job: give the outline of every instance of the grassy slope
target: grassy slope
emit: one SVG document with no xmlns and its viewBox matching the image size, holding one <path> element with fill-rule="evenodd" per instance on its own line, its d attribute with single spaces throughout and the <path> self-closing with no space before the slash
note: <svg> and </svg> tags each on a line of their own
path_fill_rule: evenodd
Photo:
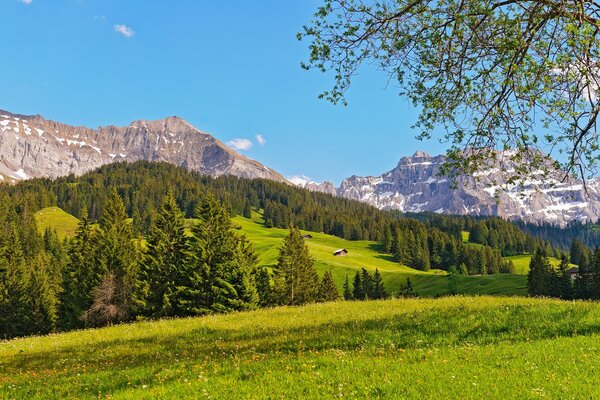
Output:
<svg viewBox="0 0 600 400">
<path fill-rule="evenodd" d="M 365 302 L 340 302 L 294 308 L 280 308 L 237 314 L 143 323 L 0 342 L 0 397 L 31 399 L 66 398 L 168 399 L 173 398 L 391 398 L 458 398 L 462 399 L 594 398 L 600 394 L 597 384 L 600 359 L 600 304 L 519 298 L 454 298 Z"/>
<path fill-rule="evenodd" d="M 346 274 L 352 278 L 354 273 L 362 267 L 372 271 L 378 268 L 382 274 L 386 287 L 394 292 L 409 276 L 420 296 L 433 296 L 447 294 L 448 281 L 444 271 L 421 272 L 398 264 L 392 261 L 391 256 L 385 255 L 378 252 L 378 244 L 370 241 L 350 241 L 329 235 L 311 232 L 313 238 L 307 240 L 311 253 L 317 260 L 316 266 L 320 274 L 327 270 L 331 270 L 338 287 L 342 287 Z M 268 266 L 276 264 L 277 254 L 284 237 L 288 234 L 288 230 L 275 228 L 269 229 L 264 227 L 260 214 L 254 213 L 252 220 L 238 216 L 233 220 L 242 227 L 242 231 L 252 242 L 259 257 L 259 264 Z M 472 276 L 459 278 L 458 289 L 459 293 L 468 294 L 491 294 L 526 295 L 526 277 L 515 275 L 496 275 L 494 276 Z M 345 257 L 334 257 L 332 252 L 341 248 L 348 248 L 349 254 Z"/>
<path fill-rule="evenodd" d="M 531 255 L 527 254 L 525 255 L 521 255 L 515 256 L 505 257 L 506 260 L 512 260 L 515 267 L 515 273 L 525 275 L 529 272 L 529 264 L 531 259 Z M 560 264 L 560 260 L 551 256 L 549 259 L 551 264 L 556 267 Z M 574 266 L 573 264 L 570 265 Z"/>
<path fill-rule="evenodd" d="M 45 229 L 49 227 L 56 230 L 58 236 L 61 240 L 67 237 L 71 237 L 75 235 L 78 222 L 79 222 L 77 218 L 69 214 L 57 207 L 47 207 L 35 213 L 35 217 L 39 231 L 43 233 Z"/>
<path fill-rule="evenodd" d="M 363 267 L 371 271 L 379 268 L 389 291 L 396 291 L 409 276 L 420 296 L 433 296 L 447 294 L 448 284 L 444 271 L 431 271 L 426 273 L 402 266 L 392 261 L 391 256 L 378 253 L 378 243 L 367 241 L 348 241 L 334 236 L 312 232 L 313 239 L 307 239 L 312 255 L 317 259 L 316 266 L 321 275 L 325 270 L 331 270 L 338 287 L 341 289 L 347 273 L 351 279 L 355 272 Z M 269 229 L 265 228 L 260 214 L 254 212 L 251 220 L 239 216 L 233 219 L 241 228 L 241 230 L 253 243 L 260 265 L 271 266 L 276 264 L 277 254 L 284 237 L 288 234 L 288 230 L 275 228 Z M 459 277 L 458 292 L 464 294 L 526 295 L 526 279 L 522 276 L 494 275 L 494 276 Z M 47 227 L 54 227 L 61 238 L 74 235 L 78 220 L 56 207 L 49 207 L 35 213 L 39 228 L 42 232 Z M 350 251 L 348 257 L 333 257 L 333 250 L 346 248 Z M 188 220 L 189 228 L 194 220 Z"/>
</svg>

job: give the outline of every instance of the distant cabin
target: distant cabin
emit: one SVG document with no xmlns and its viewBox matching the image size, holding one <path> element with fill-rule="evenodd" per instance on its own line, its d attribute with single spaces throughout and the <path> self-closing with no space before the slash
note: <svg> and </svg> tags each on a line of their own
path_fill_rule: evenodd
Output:
<svg viewBox="0 0 600 400">
<path fill-rule="evenodd" d="M 310 234 L 304 234 L 303 237 L 305 239 L 311 239 L 314 237 Z"/>
<path fill-rule="evenodd" d="M 573 267 L 569 269 L 566 272 L 571 279 L 574 280 L 579 276 L 579 268 L 577 267 Z"/>
<path fill-rule="evenodd" d="M 333 254 L 335 256 L 347 256 L 348 252 L 348 250 L 346 249 L 338 249 L 340 250 L 336 250 Z"/>
</svg>

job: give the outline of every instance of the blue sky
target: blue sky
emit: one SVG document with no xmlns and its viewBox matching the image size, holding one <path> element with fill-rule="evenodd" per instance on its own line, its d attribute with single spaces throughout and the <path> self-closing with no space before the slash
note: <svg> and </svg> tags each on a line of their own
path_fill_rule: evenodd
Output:
<svg viewBox="0 0 600 400">
<path fill-rule="evenodd" d="M 2 51 L 2 90 L 0 94 L 0 109 L 23 114 L 37 114 L 66 123 L 94 127 L 102 125 L 126 125 L 137 119 L 158 119 L 175 114 L 226 143 L 240 138 L 252 142 L 252 147 L 239 151 L 277 170 L 285 176 L 305 175 L 317 181 L 332 180 L 337 184 L 350 175 L 377 175 L 393 168 L 401 157 L 422 149 L 435 155 L 445 148 L 435 141 L 419 142 L 410 128 L 418 113 L 406 100 L 399 97 L 397 88 L 385 76 L 371 68 L 362 69 L 348 94 L 349 106 L 334 106 L 316 97 L 331 84 L 331 78 L 316 71 L 302 71 L 299 63 L 307 57 L 307 42 L 298 42 L 295 35 L 310 19 L 320 2 L 316 0 L 279 0 L 233 1 L 175 0 L 169 1 L 131 0 L 0 0 L 0 40 Z"/>
</svg>

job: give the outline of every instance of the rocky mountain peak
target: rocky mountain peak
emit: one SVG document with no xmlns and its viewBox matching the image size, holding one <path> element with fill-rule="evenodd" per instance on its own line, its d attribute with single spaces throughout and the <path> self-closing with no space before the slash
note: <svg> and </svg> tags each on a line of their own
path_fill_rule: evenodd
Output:
<svg viewBox="0 0 600 400">
<path fill-rule="evenodd" d="M 133 121 L 128 127 L 107 126 L 94 129 L 83 127 L 76 127 L 45 119 L 40 116 L 28 116 L 0 111 L 0 182 L 12 182 L 33 177 L 48 177 L 52 178 L 72 174 L 79 175 L 105 164 L 117 161 L 129 161 L 146 160 L 167 162 L 209 175 L 216 176 L 227 174 L 250 178 L 263 178 L 286 182 L 281 175 L 261 164 L 237 153 L 213 137 L 197 129 L 180 117 L 174 116 L 154 121 L 144 120 Z"/>
<path fill-rule="evenodd" d="M 427 153 L 423 151 L 417 151 L 413 154 L 412 158 L 431 158 L 431 156 Z"/>
</svg>

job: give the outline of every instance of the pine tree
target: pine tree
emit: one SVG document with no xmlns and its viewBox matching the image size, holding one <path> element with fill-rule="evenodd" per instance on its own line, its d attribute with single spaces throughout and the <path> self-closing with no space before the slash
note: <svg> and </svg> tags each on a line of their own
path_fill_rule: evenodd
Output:
<svg viewBox="0 0 600 400">
<path fill-rule="evenodd" d="M 188 315 L 197 315 L 215 312 L 223 312 L 255 308 L 259 300 L 254 280 L 256 258 L 248 241 L 234 231 L 233 226 L 226 209 L 220 205 L 209 193 L 197 207 L 195 216 L 199 221 L 193 228 L 194 239 L 191 245 L 191 249 L 193 257 L 188 270 L 186 280 L 183 285 L 181 306 L 184 313 Z"/>
<path fill-rule="evenodd" d="M 349 282 L 349 279 L 347 273 L 346 275 L 345 282 L 343 288 L 343 296 L 345 300 L 354 300 L 352 288 Z"/>
<path fill-rule="evenodd" d="M 392 232 L 390 226 L 391 225 L 385 225 L 384 231 L 383 248 L 384 253 L 388 254 L 391 253 L 393 245 L 393 241 Z"/>
<path fill-rule="evenodd" d="M 247 199 L 245 203 L 243 212 L 243 216 L 248 219 L 252 217 L 252 210 L 251 205 L 249 200 Z"/>
<path fill-rule="evenodd" d="M 600 299 L 600 248 L 596 248 L 593 254 L 591 262 L 590 275 L 590 291 L 589 289 L 590 298 L 595 299 Z"/>
<path fill-rule="evenodd" d="M 587 255 L 583 254 L 579 261 L 579 269 L 577 277 L 574 284 L 574 297 L 580 299 L 590 299 L 591 278 L 590 276 L 591 274 L 590 261 Z"/>
<path fill-rule="evenodd" d="M 456 295 L 458 292 L 458 285 L 459 273 L 455 266 L 451 266 L 448 270 L 448 293 L 451 295 Z"/>
<path fill-rule="evenodd" d="M 361 272 L 362 292 L 364 293 L 365 299 L 372 299 L 373 293 L 373 280 L 371 276 L 368 271 L 364 268 L 363 269 L 362 267 Z"/>
<path fill-rule="evenodd" d="M 113 306 L 119 308 L 115 313 L 116 319 L 109 322 L 120 322 L 132 318 L 132 312 L 138 304 L 138 295 L 139 283 L 138 279 L 139 269 L 139 252 L 134 239 L 132 225 L 127 216 L 123 202 L 116 189 L 113 189 L 108 198 L 99 222 L 100 228 L 98 236 L 98 260 L 100 264 L 104 283 L 110 281 L 110 286 L 115 288 L 112 296 Z"/>
<path fill-rule="evenodd" d="M 533 296 L 547 295 L 550 292 L 552 283 L 551 272 L 551 267 L 548 259 L 545 254 L 545 250 L 543 247 L 539 247 L 535 252 L 530 262 L 530 266 L 528 274 L 528 293 Z"/>
<path fill-rule="evenodd" d="M 558 287 L 559 297 L 565 299 L 573 299 L 573 285 L 572 280 L 567 271 L 569 270 L 570 266 L 569 260 L 566 254 L 561 254 L 561 261 L 558 267 Z"/>
<path fill-rule="evenodd" d="M 84 208 L 74 238 L 68 243 L 68 260 L 63 271 L 63 285 L 64 289 L 61 295 L 59 311 L 61 329 L 69 330 L 84 327 L 82 315 L 92 304 L 92 290 L 99 285 L 102 277 L 102 272 L 96 256 L 96 245 L 94 232 L 87 214 L 88 209 Z"/>
<path fill-rule="evenodd" d="M 319 297 L 318 295 L 320 301 L 325 302 L 334 301 L 339 299 L 339 293 L 334 281 L 331 271 L 327 270 L 324 274 L 320 284 Z"/>
<path fill-rule="evenodd" d="M 259 306 L 264 307 L 269 306 L 273 304 L 273 298 L 271 280 L 269 273 L 266 268 L 258 268 L 256 275 L 256 284 L 257 290 L 259 297 Z"/>
<path fill-rule="evenodd" d="M 382 277 L 380 273 L 377 268 L 376 269 L 373 276 L 372 282 L 372 286 L 373 288 L 371 297 L 374 299 L 383 299 L 387 298 L 387 293 L 385 289 Z"/>
<path fill-rule="evenodd" d="M 364 300 L 366 296 L 366 294 L 364 293 L 362 281 L 360 272 L 358 271 L 357 271 L 354 277 L 353 284 L 353 289 L 352 296 L 354 300 Z"/>
<path fill-rule="evenodd" d="M 185 225 L 184 216 L 176 202 L 172 189 L 164 198 L 158 214 L 151 227 L 141 269 L 144 282 L 144 314 L 151 317 L 174 316 L 186 315 L 180 307 L 180 293 L 190 261 L 190 249 L 189 240 L 185 233 Z"/>
<path fill-rule="evenodd" d="M 276 273 L 278 277 L 276 281 L 277 286 L 276 290 L 281 304 L 294 305 L 298 305 L 316 301 L 318 297 L 320 282 L 314 265 L 315 261 L 310 255 L 309 250 L 299 229 L 295 227 L 291 227 L 288 236 L 284 239 L 284 243 L 280 250 Z"/>
</svg>

